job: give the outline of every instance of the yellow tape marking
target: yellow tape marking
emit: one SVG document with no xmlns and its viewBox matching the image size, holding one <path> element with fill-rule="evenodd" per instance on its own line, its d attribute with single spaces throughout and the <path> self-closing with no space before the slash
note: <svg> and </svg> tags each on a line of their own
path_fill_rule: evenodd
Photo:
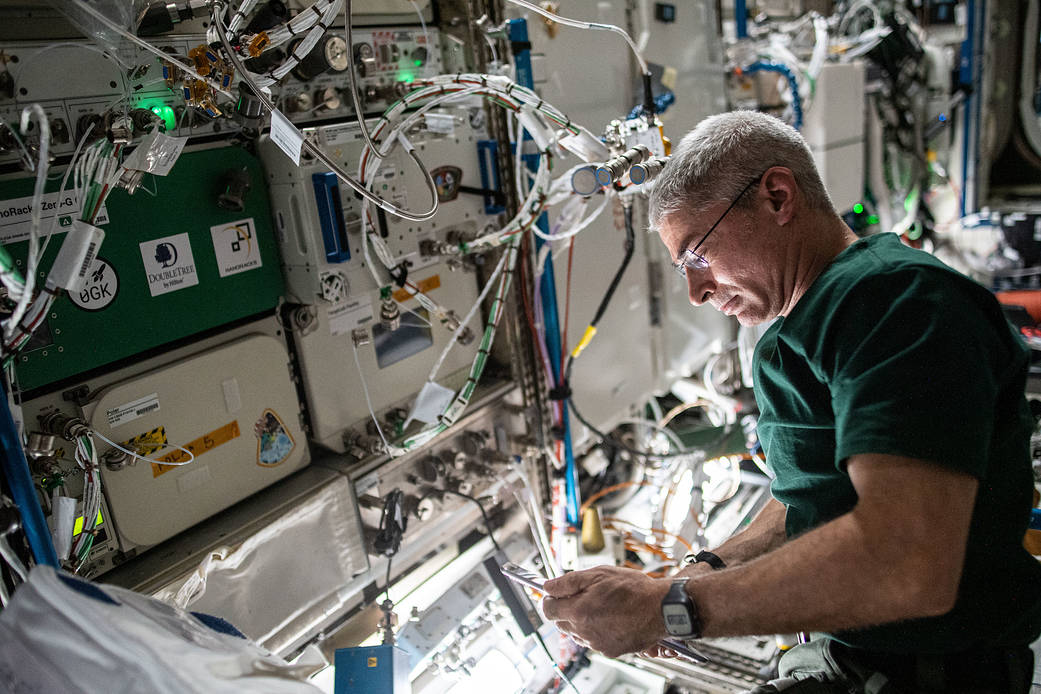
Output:
<svg viewBox="0 0 1041 694">
<path fill-rule="evenodd" d="M 196 456 L 203 454 L 240 436 L 239 426 L 237 420 L 229 423 L 183 446 Z M 184 451 L 176 450 L 159 458 L 162 462 L 181 463 L 188 461 L 189 457 Z M 154 478 L 176 468 L 178 465 L 163 465 L 152 463 L 152 469 Z"/>
<path fill-rule="evenodd" d="M 430 277 L 413 283 L 421 292 L 426 293 L 441 287 L 439 275 L 434 275 Z M 404 288 L 400 288 L 393 293 L 394 300 L 400 303 L 406 301 L 413 296 L 412 292 Z"/>
</svg>

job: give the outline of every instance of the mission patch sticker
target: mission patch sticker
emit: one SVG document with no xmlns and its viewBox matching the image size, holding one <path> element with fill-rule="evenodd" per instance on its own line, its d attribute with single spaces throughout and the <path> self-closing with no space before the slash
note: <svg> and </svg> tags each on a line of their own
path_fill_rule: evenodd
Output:
<svg viewBox="0 0 1041 694">
<path fill-rule="evenodd" d="M 68 296 L 72 303 L 83 310 L 93 312 L 102 310 L 111 304 L 118 295 L 119 287 L 119 278 L 113 266 L 101 257 L 96 256 L 91 266 L 81 290 L 77 292 L 70 292 Z"/>
<path fill-rule="evenodd" d="M 266 467 L 274 467 L 284 462 L 290 455 L 296 446 L 292 437 L 277 414 L 272 409 L 266 409 L 263 414 L 254 425 L 254 432 L 258 439 L 257 456 L 257 464 Z"/>
</svg>

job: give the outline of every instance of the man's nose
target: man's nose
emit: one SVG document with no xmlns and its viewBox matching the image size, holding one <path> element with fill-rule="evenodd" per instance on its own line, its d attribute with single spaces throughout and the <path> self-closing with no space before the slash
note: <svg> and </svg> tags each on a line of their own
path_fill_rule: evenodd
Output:
<svg viewBox="0 0 1041 694">
<path fill-rule="evenodd" d="M 686 276 L 688 287 L 688 294 L 690 303 L 695 306 L 700 306 L 707 302 L 716 289 L 716 285 L 712 276 L 710 268 L 696 269 L 691 268 L 686 271 Z"/>
</svg>

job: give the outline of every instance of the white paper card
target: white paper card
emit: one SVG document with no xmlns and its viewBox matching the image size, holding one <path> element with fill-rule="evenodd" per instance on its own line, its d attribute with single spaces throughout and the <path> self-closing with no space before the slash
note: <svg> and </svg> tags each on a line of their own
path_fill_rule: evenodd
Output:
<svg viewBox="0 0 1041 694">
<path fill-rule="evenodd" d="M 428 131 L 435 133 L 450 135 L 454 134 L 455 123 L 454 118 L 451 114 L 437 113 L 428 113 L 424 115 L 424 120 Z"/>
<path fill-rule="evenodd" d="M 411 411 L 404 424 L 406 428 L 414 420 L 428 424 L 437 421 L 438 417 L 451 402 L 455 395 L 454 391 L 432 381 L 428 381 L 424 385 L 416 399 Z"/>
<path fill-rule="evenodd" d="M 125 160 L 124 165 L 127 169 L 144 171 L 159 176 L 166 176 L 173 167 L 187 142 L 187 138 L 179 137 L 172 137 L 157 131 L 145 137 L 141 143 Z"/>
<path fill-rule="evenodd" d="M 300 165 L 301 150 L 303 143 L 303 136 L 300 132 L 278 109 L 272 111 L 270 138 L 295 164 Z"/>
</svg>

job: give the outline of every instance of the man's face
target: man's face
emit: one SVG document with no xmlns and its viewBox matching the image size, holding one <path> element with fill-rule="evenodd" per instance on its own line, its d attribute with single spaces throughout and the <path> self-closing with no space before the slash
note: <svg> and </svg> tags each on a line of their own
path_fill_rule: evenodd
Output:
<svg viewBox="0 0 1041 694">
<path fill-rule="evenodd" d="M 742 325 L 751 326 L 770 320 L 780 314 L 785 300 L 784 278 L 786 261 L 783 246 L 771 241 L 769 232 L 756 227 L 754 211 L 734 207 L 725 217 L 697 251 L 709 263 L 707 268 L 687 268 L 686 275 L 690 303 L 696 306 L 708 303 L 725 314 L 736 317 Z M 678 260 L 685 250 L 696 245 L 726 209 L 728 203 L 722 202 L 710 206 L 698 215 L 672 214 L 662 223 L 659 234 L 673 262 Z"/>
</svg>

